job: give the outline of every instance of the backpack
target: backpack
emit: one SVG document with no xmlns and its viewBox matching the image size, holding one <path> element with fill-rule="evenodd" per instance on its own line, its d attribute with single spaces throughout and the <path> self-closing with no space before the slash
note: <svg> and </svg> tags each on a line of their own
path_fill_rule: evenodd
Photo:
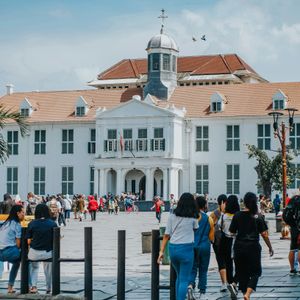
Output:
<svg viewBox="0 0 300 300">
<path fill-rule="evenodd" d="M 51 219 L 52 218 L 57 218 L 59 214 L 59 209 L 57 203 L 57 201 L 55 200 L 51 200 L 49 204 L 50 212 Z"/>
<path fill-rule="evenodd" d="M 293 227 L 297 227 L 298 231 L 300 228 L 300 197 L 294 197 L 286 207 L 283 212 L 282 217 L 285 223 L 290 226 Z"/>
<path fill-rule="evenodd" d="M 215 234 L 214 235 L 214 245 L 218 247 L 219 247 L 221 240 L 222 235 L 222 231 L 221 227 L 218 222 L 221 216 L 221 211 L 218 209 L 216 209 L 213 213 L 217 219 L 216 223 L 215 221 L 214 230 Z"/>
</svg>

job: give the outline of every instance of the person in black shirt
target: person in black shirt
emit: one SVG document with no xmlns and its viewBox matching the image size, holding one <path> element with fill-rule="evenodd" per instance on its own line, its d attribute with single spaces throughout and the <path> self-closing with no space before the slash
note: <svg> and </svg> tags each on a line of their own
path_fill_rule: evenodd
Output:
<svg viewBox="0 0 300 300">
<path fill-rule="evenodd" d="M 244 211 L 238 212 L 233 217 L 229 230 L 231 233 L 236 234 L 236 240 L 234 246 L 234 259 L 236 271 L 236 276 L 239 282 L 239 289 L 244 293 L 244 300 L 249 300 L 252 292 L 256 290 L 258 280 L 262 273 L 261 262 L 261 246 L 259 242 L 259 235 L 261 235 L 269 249 L 270 257 L 274 254 L 268 235 L 268 229 L 262 217 L 258 216 L 257 199 L 255 193 L 248 192 L 244 197 L 244 201 L 245 207 Z M 233 299 L 237 299 L 237 288 L 234 283 L 227 286 Z"/>
<path fill-rule="evenodd" d="M 28 259 L 30 260 L 29 268 L 30 278 L 29 276 L 30 293 L 37 293 L 37 284 L 39 265 L 39 261 L 43 261 L 44 272 L 46 280 L 46 290 L 49 295 L 51 290 L 52 268 L 52 261 L 46 261 L 52 258 L 53 242 L 53 228 L 57 227 L 57 225 L 50 217 L 50 211 L 49 207 L 45 204 L 37 204 L 35 211 L 35 220 L 29 223 L 27 234 L 28 243 L 30 247 L 28 255 Z"/>
</svg>

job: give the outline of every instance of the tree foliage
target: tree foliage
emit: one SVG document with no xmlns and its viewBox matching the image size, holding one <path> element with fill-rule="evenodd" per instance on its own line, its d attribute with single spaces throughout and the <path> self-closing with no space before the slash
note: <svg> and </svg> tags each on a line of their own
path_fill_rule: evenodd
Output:
<svg viewBox="0 0 300 300">
<path fill-rule="evenodd" d="M 11 109 L 8 109 L 3 106 L 3 104 L 0 104 L 0 163 L 4 163 L 9 156 L 8 146 L 1 132 L 4 128 L 9 122 L 14 121 L 19 125 L 21 136 L 23 136 L 27 133 L 28 129 L 28 126 L 25 117 L 24 117 L 18 112 Z"/>
<path fill-rule="evenodd" d="M 254 168 L 258 176 L 257 186 L 261 189 L 265 195 L 269 197 L 274 189 L 275 190 L 282 191 L 282 156 L 280 151 L 275 157 L 269 157 L 266 152 L 253 145 L 246 145 L 248 149 L 248 158 L 250 159 L 254 158 L 257 162 L 257 164 Z M 299 169 L 292 167 L 293 154 L 287 152 L 286 160 L 287 162 L 287 187 L 289 187 L 292 182 L 292 179 L 300 175 Z"/>
</svg>

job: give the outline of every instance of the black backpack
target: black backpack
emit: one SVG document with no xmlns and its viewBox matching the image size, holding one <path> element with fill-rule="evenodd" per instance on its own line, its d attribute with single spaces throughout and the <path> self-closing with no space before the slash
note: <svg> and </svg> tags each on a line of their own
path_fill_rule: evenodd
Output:
<svg viewBox="0 0 300 300">
<path fill-rule="evenodd" d="M 290 202 L 286 207 L 283 212 L 282 217 L 285 223 L 290 226 L 293 227 L 297 227 L 299 231 L 300 227 L 300 196 L 296 196 L 292 198 Z"/>
</svg>

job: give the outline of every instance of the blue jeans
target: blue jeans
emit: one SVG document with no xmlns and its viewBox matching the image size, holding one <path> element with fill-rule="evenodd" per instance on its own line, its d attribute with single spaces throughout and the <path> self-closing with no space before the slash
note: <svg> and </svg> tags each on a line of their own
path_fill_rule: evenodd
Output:
<svg viewBox="0 0 300 300">
<path fill-rule="evenodd" d="M 70 219 L 70 214 L 71 210 L 66 210 L 65 209 L 64 214 L 65 219 Z"/>
<path fill-rule="evenodd" d="M 10 246 L 12 247 L 7 247 L 1 250 L 0 251 L 0 261 L 7 261 L 10 263 L 12 263 L 12 267 L 10 272 L 9 277 L 8 285 L 13 286 L 17 275 L 20 264 L 20 249 L 16 246 Z"/>
<path fill-rule="evenodd" d="M 169 249 L 171 262 L 175 270 L 177 275 L 176 284 L 176 300 L 185 300 L 187 292 L 189 281 L 189 277 L 192 269 L 194 257 L 194 243 L 184 244 L 173 244 L 169 243 Z"/>
<path fill-rule="evenodd" d="M 193 287 L 194 289 L 197 273 L 198 270 L 199 278 L 198 287 L 201 293 L 205 293 L 206 292 L 207 284 L 207 276 L 210 259 L 210 242 L 208 241 L 203 241 L 205 242 L 201 242 L 199 247 L 196 252 L 198 257 L 195 257 L 193 265 L 192 270 L 189 277 L 189 282 Z"/>
</svg>

